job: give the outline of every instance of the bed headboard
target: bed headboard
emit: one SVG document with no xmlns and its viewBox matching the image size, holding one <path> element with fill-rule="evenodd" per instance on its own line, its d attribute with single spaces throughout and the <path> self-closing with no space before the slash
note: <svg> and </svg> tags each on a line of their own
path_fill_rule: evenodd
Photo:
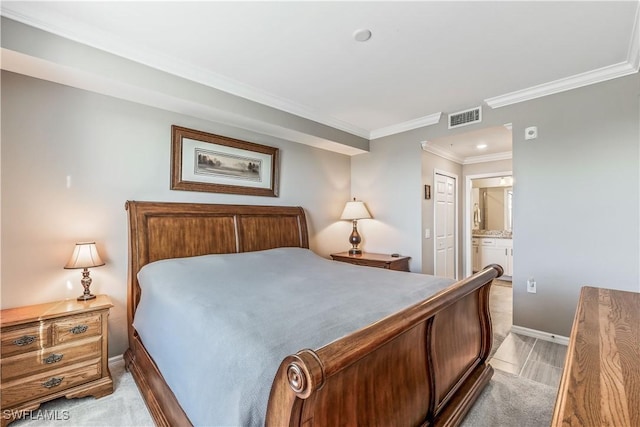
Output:
<svg viewBox="0 0 640 427">
<path fill-rule="evenodd" d="M 304 211 L 301 207 L 237 205 L 127 201 L 124 208 L 128 210 L 129 232 L 128 315 L 130 329 L 140 294 L 140 290 L 136 275 L 144 265 L 157 260 L 210 254 L 233 253 L 256 251 L 281 247 L 309 247 L 307 225 Z"/>
</svg>

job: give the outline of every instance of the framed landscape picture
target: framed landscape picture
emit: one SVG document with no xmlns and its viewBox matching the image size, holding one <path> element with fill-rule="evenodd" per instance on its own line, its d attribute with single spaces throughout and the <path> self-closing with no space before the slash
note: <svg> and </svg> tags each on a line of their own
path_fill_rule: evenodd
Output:
<svg viewBox="0 0 640 427">
<path fill-rule="evenodd" d="M 171 189 L 176 190 L 196 191 L 278 197 L 278 176 L 279 150 L 276 148 L 172 125 L 172 136 Z"/>
</svg>

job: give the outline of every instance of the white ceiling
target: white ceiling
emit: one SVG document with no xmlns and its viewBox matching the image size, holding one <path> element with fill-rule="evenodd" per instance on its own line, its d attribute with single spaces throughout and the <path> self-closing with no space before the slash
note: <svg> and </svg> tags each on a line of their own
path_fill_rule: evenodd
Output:
<svg viewBox="0 0 640 427">
<path fill-rule="evenodd" d="M 384 2 L 374 1 L 338 2 L 242 2 L 154 2 L 18 2 L 2 1 L 2 15 L 177 75 L 370 139 L 430 124 L 445 114 L 481 105 L 492 108 L 636 72 L 640 57 L 638 18 L 639 1 L 609 1 L 509 1 Z M 353 31 L 365 28 L 373 32 L 368 42 L 354 41 Z"/>
<path fill-rule="evenodd" d="M 491 160 L 511 159 L 512 143 L 512 132 L 510 123 L 503 126 L 493 126 L 463 133 L 456 134 L 422 142 L 423 149 L 462 164 L 478 163 Z"/>
</svg>

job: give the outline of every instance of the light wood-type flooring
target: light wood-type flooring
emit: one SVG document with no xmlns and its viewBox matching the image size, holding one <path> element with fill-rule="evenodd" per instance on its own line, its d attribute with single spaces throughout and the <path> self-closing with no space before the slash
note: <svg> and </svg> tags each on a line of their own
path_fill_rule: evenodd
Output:
<svg viewBox="0 0 640 427">
<path fill-rule="evenodd" d="M 562 372 L 567 349 L 566 345 L 555 343 L 517 334 L 510 332 L 512 324 L 512 290 L 508 282 L 500 281 L 492 286 L 490 304 L 494 335 L 494 347 L 489 362 L 494 368 L 527 378 L 554 387 L 558 387 Z"/>
</svg>

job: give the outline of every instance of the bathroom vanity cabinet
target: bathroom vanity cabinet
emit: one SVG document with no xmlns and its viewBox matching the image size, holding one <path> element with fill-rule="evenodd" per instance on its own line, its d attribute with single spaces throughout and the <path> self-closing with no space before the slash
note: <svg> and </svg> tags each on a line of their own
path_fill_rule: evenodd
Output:
<svg viewBox="0 0 640 427">
<path fill-rule="evenodd" d="M 474 271 L 478 271 L 490 264 L 498 264 L 503 267 L 505 276 L 512 276 L 513 268 L 513 240 L 505 238 L 483 237 L 474 237 L 472 240 L 472 255 L 473 259 L 472 266 Z"/>
</svg>

